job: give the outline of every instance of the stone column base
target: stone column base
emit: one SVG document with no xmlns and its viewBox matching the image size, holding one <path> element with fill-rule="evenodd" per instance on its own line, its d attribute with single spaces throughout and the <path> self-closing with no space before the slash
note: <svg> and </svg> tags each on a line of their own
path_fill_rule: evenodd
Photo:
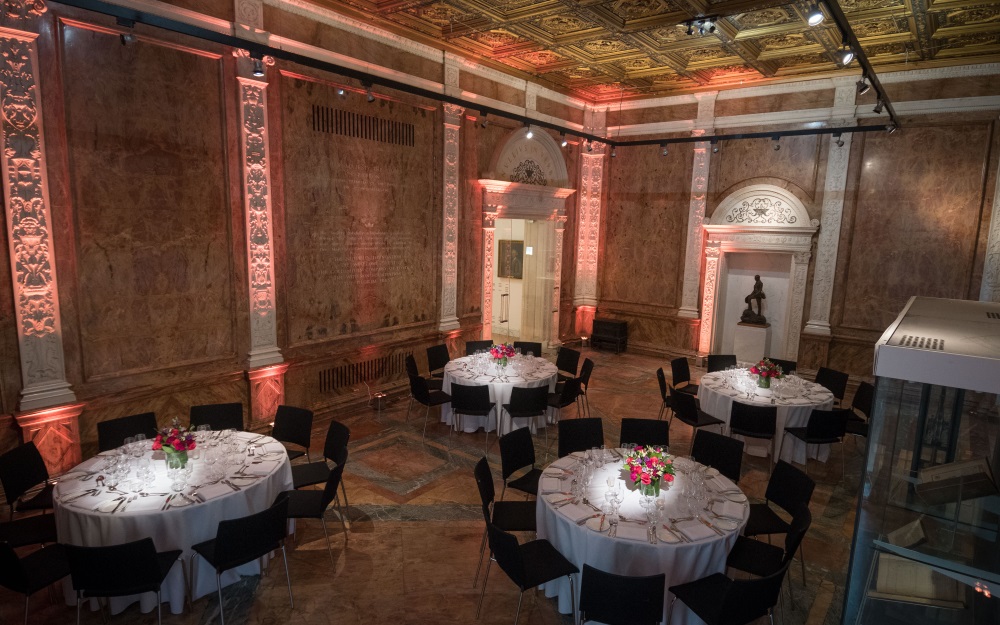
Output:
<svg viewBox="0 0 1000 625">
<path fill-rule="evenodd" d="M 284 388 L 284 375 L 289 367 L 289 362 L 280 364 L 248 370 L 246 374 L 249 386 L 249 398 L 250 414 L 249 429 L 257 431 L 269 428 L 274 418 L 278 406 L 284 402 L 285 395 Z"/>
<path fill-rule="evenodd" d="M 45 462 L 50 475 L 58 475 L 74 467 L 82 461 L 79 418 L 85 406 L 84 402 L 57 406 L 15 414 L 15 419 L 22 432 L 23 443 L 33 442 L 39 450 Z"/>
</svg>

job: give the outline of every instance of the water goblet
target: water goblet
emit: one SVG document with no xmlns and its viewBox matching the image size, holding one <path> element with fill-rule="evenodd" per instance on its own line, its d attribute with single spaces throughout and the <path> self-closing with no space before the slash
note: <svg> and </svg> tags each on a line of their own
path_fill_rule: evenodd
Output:
<svg viewBox="0 0 1000 625">
<path fill-rule="evenodd" d="M 135 438 L 130 436 L 125 438 L 122 447 L 130 450 L 135 441 Z"/>
</svg>

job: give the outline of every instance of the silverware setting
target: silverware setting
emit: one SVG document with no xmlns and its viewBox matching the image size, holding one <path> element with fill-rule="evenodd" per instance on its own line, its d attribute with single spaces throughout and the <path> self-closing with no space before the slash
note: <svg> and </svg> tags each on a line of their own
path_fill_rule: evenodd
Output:
<svg viewBox="0 0 1000 625">
<path fill-rule="evenodd" d="M 85 496 L 91 495 L 92 496 L 96 495 L 100 492 L 99 489 L 87 489 L 87 490 L 74 494 L 62 499 L 62 502 L 66 503 L 70 502 L 75 501 Z"/>
</svg>

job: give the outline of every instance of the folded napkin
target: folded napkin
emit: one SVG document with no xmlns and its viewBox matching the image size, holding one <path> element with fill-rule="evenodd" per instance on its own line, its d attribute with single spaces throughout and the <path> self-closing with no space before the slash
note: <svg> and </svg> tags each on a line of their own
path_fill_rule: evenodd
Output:
<svg viewBox="0 0 1000 625">
<path fill-rule="evenodd" d="M 570 456 L 566 456 L 555 461 L 551 463 L 550 467 L 555 468 L 563 468 L 567 469 L 574 465 L 576 461 L 576 459 Z"/>
<path fill-rule="evenodd" d="M 196 489 L 198 494 L 205 500 L 209 500 L 228 494 L 236 492 L 226 484 L 219 482 L 221 483 L 212 484 L 201 486 Z"/>
<path fill-rule="evenodd" d="M 544 500 L 553 505 L 557 505 L 565 502 L 572 497 L 561 493 L 551 493 L 543 496 Z"/>
<path fill-rule="evenodd" d="M 166 498 L 162 496 L 147 496 L 138 498 L 129 503 L 125 511 L 127 513 L 152 511 L 162 509 L 165 502 Z"/>
<path fill-rule="evenodd" d="M 710 528 L 697 519 L 693 519 L 687 521 L 676 523 L 675 528 L 691 541 L 697 541 L 718 535 Z"/>
<path fill-rule="evenodd" d="M 631 540 L 642 541 L 648 541 L 647 526 L 635 523 L 619 522 L 615 537 Z"/>
<path fill-rule="evenodd" d="M 60 478 L 56 491 L 59 499 L 65 498 L 73 494 L 84 490 L 97 488 L 93 478 L 89 480 L 85 481 L 77 479 L 73 476 L 66 478 Z"/>
<path fill-rule="evenodd" d="M 277 461 L 267 460 L 263 460 L 263 461 L 251 463 L 243 472 L 244 475 L 267 476 L 271 474 L 277 467 L 279 463 Z"/>
<path fill-rule="evenodd" d="M 71 470 L 71 476 L 79 475 L 80 472 L 84 472 L 89 473 L 102 470 L 104 465 L 105 460 L 104 457 L 96 456 L 84 461 Z"/>
<path fill-rule="evenodd" d="M 259 445 L 259 453 L 285 453 L 286 451 L 285 447 L 280 443 L 272 440 L 268 440 L 270 441 Z"/>
<path fill-rule="evenodd" d="M 555 477 L 542 477 L 539 484 L 539 489 L 543 492 L 562 492 L 566 490 L 563 486 L 563 481 Z"/>
<path fill-rule="evenodd" d="M 727 491 L 736 489 L 736 486 L 732 482 L 720 475 L 707 480 L 706 483 L 709 487 L 717 492 Z"/>
<path fill-rule="evenodd" d="M 737 520 L 742 520 L 746 508 L 741 504 L 729 501 L 715 502 L 712 507 L 713 512 L 718 516 L 731 518 Z"/>
<path fill-rule="evenodd" d="M 577 504 L 570 504 L 558 508 L 558 512 L 567 517 L 573 522 L 577 523 L 595 514 L 594 510 L 588 507 Z"/>
</svg>

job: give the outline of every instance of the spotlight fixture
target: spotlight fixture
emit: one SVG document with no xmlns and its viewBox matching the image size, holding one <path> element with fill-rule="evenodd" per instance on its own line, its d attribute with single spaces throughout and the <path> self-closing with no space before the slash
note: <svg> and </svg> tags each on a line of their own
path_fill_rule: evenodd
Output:
<svg viewBox="0 0 1000 625">
<path fill-rule="evenodd" d="M 835 133 L 833 136 L 835 143 L 838 147 L 843 147 L 845 143 L 844 142 L 842 138 L 842 134 L 840 133 Z"/>
<path fill-rule="evenodd" d="M 881 114 L 884 107 L 884 102 L 881 97 L 879 97 L 876 106 L 874 107 L 873 112 L 877 114 Z"/>
<path fill-rule="evenodd" d="M 480 127 L 485 129 L 489 125 L 489 121 L 487 115 L 488 114 L 483 114 L 481 117 Z"/>
<path fill-rule="evenodd" d="M 714 153 L 718 153 L 719 151 L 718 139 L 712 139 L 710 143 L 712 148 L 712 152 Z"/>
<path fill-rule="evenodd" d="M 843 67 L 847 67 L 853 60 L 855 56 L 854 52 L 848 44 L 846 37 L 845 36 L 843 43 L 843 47 L 839 54 L 840 62 Z"/>
<path fill-rule="evenodd" d="M 560 144 L 563 148 L 567 147 L 568 143 L 565 133 L 560 134 L 561 138 L 561 142 Z"/>
<path fill-rule="evenodd" d="M 857 91 L 858 95 L 864 95 L 870 90 L 871 86 L 867 82 L 867 75 L 863 75 L 861 79 L 856 83 L 857 87 Z"/>
<path fill-rule="evenodd" d="M 687 29 L 686 34 L 689 36 L 693 36 L 693 23 L 688 21 L 687 25 Z"/>
<path fill-rule="evenodd" d="M 253 63 L 252 75 L 258 78 L 263 77 L 265 74 L 262 54 L 259 52 L 251 52 L 250 57 Z"/>
<path fill-rule="evenodd" d="M 133 29 L 135 25 L 135 21 L 133 20 L 121 17 L 116 17 L 116 24 L 122 28 Z M 137 40 L 133 32 L 119 34 L 121 46 L 124 46 Z"/>
<path fill-rule="evenodd" d="M 781 146 L 780 145 L 780 135 L 776 135 L 772 137 L 772 141 L 773 149 L 776 151 L 780 150 Z"/>
<path fill-rule="evenodd" d="M 818 4 L 811 7 L 810 8 L 807 15 L 807 22 L 809 26 L 814 27 L 819 25 L 824 22 L 825 17 Z"/>
<path fill-rule="evenodd" d="M 664 143 L 660 143 L 661 151 L 661 155 L 665 157 L 668 156 L 668 144 Z"/>
<path fill-rule="evenodd" d="M 586 144 L 586 148 L 588 152 L 592 152 L 593 150 L 593 142 L 588 140 Z"/>
<path fill-rule="evenodd" d="M 703 36 L 707 34 L 711 34 L 715 32 L 716 28 L 713 20 L 709 19 L 699 21 L 699 35 Z"/>
<path fill-rule="evenodd" d="M 376 98 L 372 91 L 372 83 L 366 82 L 362 84 L 366 89 L 366 100 L 370 103 L 374 102 Z"/>
<path fill-rule="evenodd" d="M 338 88 L 337 91 L 337 95 L 342 98 L 346 96 L 346 90 L 343 88 Z"/>
<path fill-rule="evenodd" d="M 533 131 L 530 125 L 528 125 L 527 128 L 526 138 L 528 139 L 532 139 L 534 135 Z"/>
<path fill-rule="evenodd" d="M 896 127 L 895 123 L 891 123 L 887 125 L 886 129 L 888 134 L 893 134 L 897 129 L 897 125 Z"/>
<path fill-rule="evenodd" d="M 610 154 L 611 159 L 616 157 L 616 147 L 614 146 L 613 145 Z"/>
</svg>

